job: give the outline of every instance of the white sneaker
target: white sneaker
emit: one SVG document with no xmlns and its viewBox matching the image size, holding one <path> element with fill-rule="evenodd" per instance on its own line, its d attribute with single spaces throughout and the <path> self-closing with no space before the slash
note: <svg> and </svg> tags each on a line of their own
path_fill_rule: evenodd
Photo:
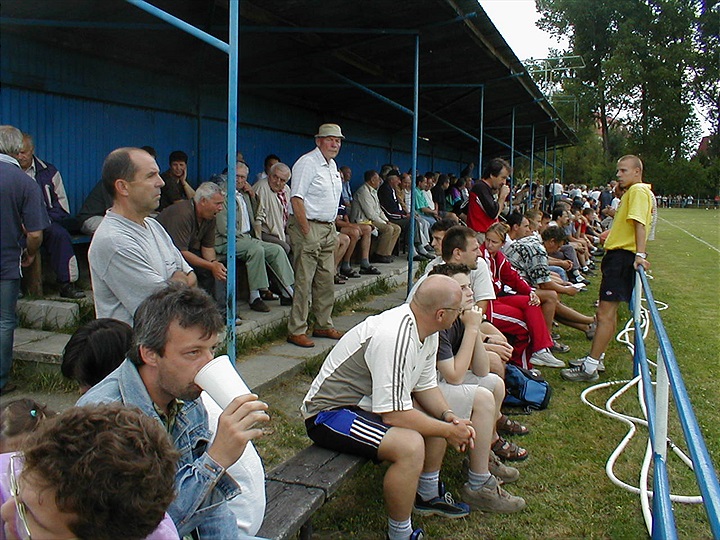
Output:
<svg viewBox="0 0 720 540">
<path fill-rule="evenodd" d="M 567 365 L 563 361 L 555 357 L 548 349 L 543 349 L 545 350 L 535 352 L 530 358 L 530 362 L 534 365 L 550 367 L 563 368 Z"/>
</svg>

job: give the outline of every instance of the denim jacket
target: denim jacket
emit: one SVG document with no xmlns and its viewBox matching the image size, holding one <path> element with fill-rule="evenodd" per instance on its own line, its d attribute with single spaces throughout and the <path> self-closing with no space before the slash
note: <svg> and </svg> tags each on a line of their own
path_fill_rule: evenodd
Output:
<svg viewBox="0 0 720 540">
<path fill-rule="evenodd" d="M 177 496 L 168 509 L 181 538 L 197 528 L 200 539 L 229 539 L 240 538 L 235 518 L 226 502 L 240 493 L 240 486 L 206 452 L 211 438 L 206 411 L 199 400 L 185 402 L 176 418 L 175 424 L 170 434 L 176 448 L 181 453 L 176 474 Z M 161 422 L 145 386 L 134 364 L 127 358 L 119 367 L 80 398 L 76 405 L 85 405 L 96 403 L 121 402 L 126 405 L 138 407 L 141 411 Z"/>
</svg>

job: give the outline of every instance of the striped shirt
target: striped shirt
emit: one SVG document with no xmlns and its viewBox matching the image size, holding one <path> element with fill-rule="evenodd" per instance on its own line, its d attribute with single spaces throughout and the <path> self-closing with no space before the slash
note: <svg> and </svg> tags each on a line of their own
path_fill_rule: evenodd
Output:
<svg viewBox="0 0 720 540">
<path fill-rule="evenodd" d="M 413 406 L 411 393 L 423 391 L 437 386 L 435 367 L 435 359 L 438 343 L 438 333 L 430 335 L 422 343 L 418 337 L 416 321 L 409 305 L 405 304 L 370 317 L 346 333 L 329 354 L 304 399 L 301 411 L 306 419 L 326 410 L 356 406 L 378 414 L 396 411 L 412 410 Z"/>
</svg>

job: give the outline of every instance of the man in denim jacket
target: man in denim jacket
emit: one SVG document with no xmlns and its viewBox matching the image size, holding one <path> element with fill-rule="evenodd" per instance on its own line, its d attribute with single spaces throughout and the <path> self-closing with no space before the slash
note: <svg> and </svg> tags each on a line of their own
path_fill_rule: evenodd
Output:
<svg viewBox="0 0 720 540">
<path fill-rule="evenodd" d="M 118 368 L 90 390 L 78 401 L 78 405 L 100 402 L 119 402 L 138 408 L 164 425 L 181 454 L 176 475 L 177 496 L 168 510 L 182 538 L 196 529 L 200 538 L 240 538 L 236 521 L 226 502 L 240 493 L 240 486 L 225 470 L 243 455 L 247 442 L 263 434 L 262 429 L 252 427 L 257 423 L 268 421 L 267 406 L 252 394 L 241 396 L 232 401 L 219 418 L 217 432 L 212 444 L 207 413 L 199 398 L 201 390 L 193 381 L 197 372 L 213 359 L 214 351 L 223 322 L 213 300 L 202 290 L 177 283 L 173 283 L 149 297 L 139 306 L 135 315 L 133 345 L 125 361 Z"/>
</svg>

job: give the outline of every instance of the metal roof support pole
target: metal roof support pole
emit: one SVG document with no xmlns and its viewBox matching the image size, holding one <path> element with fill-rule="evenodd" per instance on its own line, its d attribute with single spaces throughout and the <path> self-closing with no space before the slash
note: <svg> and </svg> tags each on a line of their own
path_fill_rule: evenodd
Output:
<svg viewBox="0 0 720 540">
<path fill-rule="evenodd" d="M 414 223 L 415 215 L 415 185 L 417 174 L 418 150 L 418 141 L 419 131 L 418 127 L 419 113 L 419 65 L 420 37 L 416 34 L 415 39 L 414 89 L 413 90 L 413 127 L 412 150 L 412 175 L 411 206 L 410 210 L 411 218 L 411 226 L 408 227 L 408 263 L 407 286 L 408 295 L 413 285 L 413 270 L 414 242 L 415 228 Z"/>
<path fill-rule="evenodd" d="M 143 0 L 125 0 L 129 3 L 172 25 L 228 54 L 229 58 L 228 105 L 228 182 L 227 205 L 228 209 L 227 284 L 227 333 L 226 338 L 228 355 L 234 366 L 236 355 L 236 333 L 235 329 L 236 309 L 235 297 L 236 275 L 236 253 L 235 238 L 236 226 L 235 191 L 229 187 L 235 185 L 235 166 L 237 147 L 237 115 L 239 40 L 239 0 L 230 0 L 229 39 L 230 45 Z"/>
<path fill-rule="evenodd" d="M 236 277 L 237 273 L 236 254 L 236 207 L 235 194 L 237 147 L 238 99 L 239 29 L 239 0 L 230 0 L 229 5 L 230 10 L 229 29 L 228 96 L 228 137 L 227 154 L 228 158 L 227 201 L 228 216 L 227 223 L 227 270 L 227 308 L 226 312 L 227 324 L 227 350 L 231 363 L 235 366 L 236 354 Z"/>
<path fill-rule="evenodd" d="M 544 141 L 544 161 L 543 159 L 544 164 L 543 169 L 543 193 L 545 193 L 545 189 L 547 177 L 547 136 L 545 136 Z M 544 207 L 547 212 L 549 209 L 550 199 L 546 197 Z"/>
<path fill-rule="evenodd" d="M 553 181 L 554 183 L 557 178 L 559 180 L 557 173 L 557 145 L 553 144 Z"/>
<path fill-rule="evenodd" d="M 564 171 L 564 149 L 561 148 L 560 165 L 560 172 L 561 184 L 565 184 Z"/>
<path fill-rule="evenodd" d="M 483 84 L 480 88 L 480 109 L 478 145 L 478 178 L 482 174 L 483 166 L 483 156 L 484 122 L 484 111 L 485 91 L 485 87 Z"/>
<path fill-rule="evenodd" d="M 534 167 L 535 151 L 535 124 L 532 124 L 531 139 L 530 166 L 530 173 L 529 178 L 530 188 L 528 194 L 528 209 L 532 208 L 533 194 Z"/>
<path fill-rule="evenodd" d="M 515 134 L 516 112 L 516 108 L 517 107 L 513 106 L 512 111 L 511 134 L 511 142 L 510 147 L 511 151 L 510 158 L 510 164 L 512 172 L 510 178 L 509 206 L 510 212 L 512 212 L 513 197 L 514 183 L 515 185 L 514 178 L 515 144 Z"/>
</svg>

